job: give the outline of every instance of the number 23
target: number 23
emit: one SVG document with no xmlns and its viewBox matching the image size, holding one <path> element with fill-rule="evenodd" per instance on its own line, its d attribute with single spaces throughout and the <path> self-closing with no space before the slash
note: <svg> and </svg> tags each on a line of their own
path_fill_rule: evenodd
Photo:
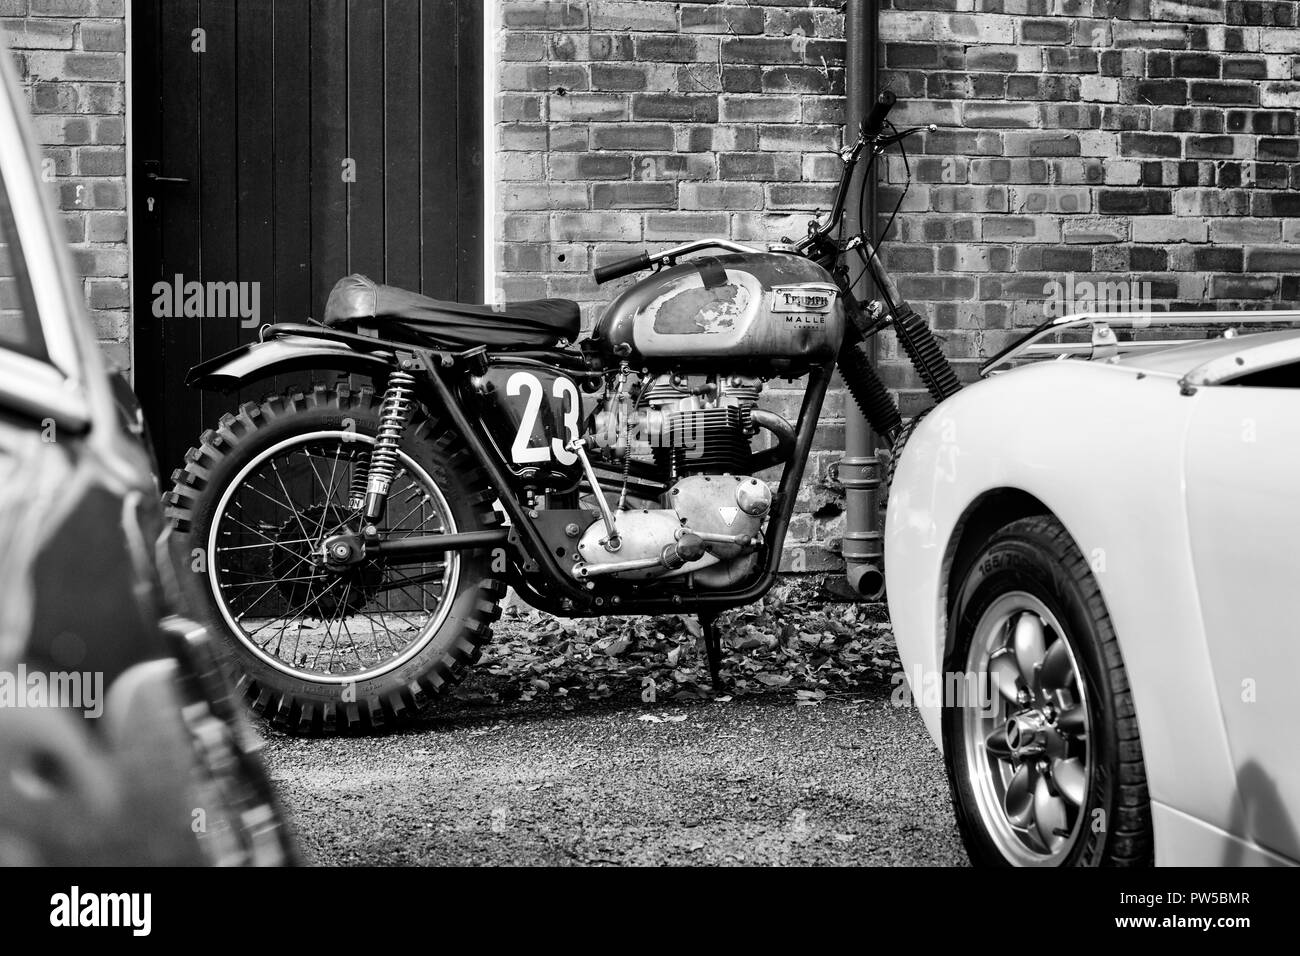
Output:
<svg viewBox="0 0 1300 956">
<path fill-rule="evenodd" d="M 526 403 L 517 434 L 511 448 L 511 459 L 519 465 L 551 461 L 552 455 L 562 466 L 569 466 L 577 462 L 577 456 L 566 448 L 568 441 L 576 441 L 580 436 L 579 428 L 581 403 L 577 388 L 571 380 L 559 376 L 553 381 L 552 396 L 564 402 L 562 418 L 568 440 L 557 437 L 551 438 L 549 446 L 532 446 L 530 442 L 536 428 L 546 389 L 536 375 L 525 372 L 515 372 L 508 380 L 506 390 L 507 396 L 516 397 L 527 391 Z"/>
</svg>

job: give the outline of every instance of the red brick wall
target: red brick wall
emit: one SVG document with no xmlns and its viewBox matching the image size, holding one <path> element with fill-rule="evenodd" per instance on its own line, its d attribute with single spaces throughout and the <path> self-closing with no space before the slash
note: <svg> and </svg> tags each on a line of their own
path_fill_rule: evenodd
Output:
<svg viewBox="0 0 1300 956">
<path fill-rule="evenodd" d="M 105 350 L 120 367 L 129 367 L 130 303 L 128 285 L 125 95 L 125 0 L 0 0 L 0 27 L 4 30 L 35 117 L 36 133 L 47 160 L 47 174 L 57 198 L 77 266 L 83 274 L 86 297 Z"/>
<path fill-rule="evenodd" d="M 1052 292 L 1075 288 L 1074 306 L 1087 305 L 1084 283 L 1145 284 L 1152 308 L 1295 306 L 1300 297 L 1300 163 L 1295 107 L 1300 106 L 1300 35 L 1297 3 L 1188 0 L 882 0 L 883 84 L 904 100 L 900 121 L 939 124 L 943 129 L 925 137 L 912 156 L 913 182 L 886 258 L 906 295 L 942 330 L 947 352 L 972 366 L 1063 304 Z M 892 209 L 904 171 L 896 158 L 880 195 L 882 209 Z M 906 389 L 917 383 L 896 365 L 891 382 Z M 907 392 L 906 411 L 927 403 L 921 392 Z M 1111 293 L 1112 305 L 1124 305 L 1124 295 Z"/>
</svg>

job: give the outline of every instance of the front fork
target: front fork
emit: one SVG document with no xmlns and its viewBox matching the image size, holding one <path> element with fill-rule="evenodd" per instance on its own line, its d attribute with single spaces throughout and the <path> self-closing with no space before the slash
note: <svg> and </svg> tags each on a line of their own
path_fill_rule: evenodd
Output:
<svg viewBox="0 0 1300 956">
<path fill-rule="evenodd" d="M 877 371 L 867 344 L 869 337 L 888 327 L 894 330 L 900 347 L 936 404 L 955 394 L 962 386 L 953 367 L 943 352 L 926 319 L 899 298 L 896 287 L 885 271 L 874 250 L 867 246 L 871 253 L 864 259 L 882 300 L 868 313 L 853 294 L 847 270 L 842 263 L 837 264 L 834 273 L 841 290 L 849 321 L 839 358 L 839 363 L 846 385 L 873 431 L 891 444 L 902 430 L 902 419 L 897 405 Z"/>
<path fill-rule="evenodd" d="M 902 418 L 897 404 L 878 372 L 872 358 L 866 337 L 857 321 L 850 321 L 841 347 L 838 362 L 845 385 L 874 433 L 890 444 L 902 428 Z M 846 304 L 855 319 L 862 319 L 857 302 L 849 300 Z"/>
</svg>

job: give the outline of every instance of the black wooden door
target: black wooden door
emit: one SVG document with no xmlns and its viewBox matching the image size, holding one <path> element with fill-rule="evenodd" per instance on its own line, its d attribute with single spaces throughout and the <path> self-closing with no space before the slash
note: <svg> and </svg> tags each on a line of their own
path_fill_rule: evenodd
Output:
<svg viewBox="0 0 1300 956">
<path fill-rule="evenodd" d="M 256 338 L 258 324 L 319 318 L 333 282 L 352 271 L 440 298 L 482 301 L 482 5 L 462 0 L 141 0 L 134 5 L 133 84 L 136 386 L 151 422 L 164 477 L 180 462 L 186 448 L 238 401 L 262 396 L 287 382 L 265 382 L 239 396 L 201 394 L 183 386 L 189 367 Z"/>
</svg>

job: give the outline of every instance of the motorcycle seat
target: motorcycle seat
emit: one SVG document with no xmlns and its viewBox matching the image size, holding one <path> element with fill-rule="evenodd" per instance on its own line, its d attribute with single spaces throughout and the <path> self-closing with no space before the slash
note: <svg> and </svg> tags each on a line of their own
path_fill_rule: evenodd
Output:
<svg viewBox="0 0 1300 956">
<path fill-rule="evenodd" d="M 501 348 L 524 347 L 554 347 L 563 340 L 572 343 L 580 331 L 580 310 L 577 303 L 566 299 L 546 299 L 516 302 L 502 306 L 468 304 L 437 300 L 396 287 L 379 284 L 362 275 L 353 274 L 342 279 L 331 290 L 323 319 L 326 326 L 347 331 L 368 327 L 399 340 L 436 347 L 469 348 L 478 345 Z"/>
</svg>

